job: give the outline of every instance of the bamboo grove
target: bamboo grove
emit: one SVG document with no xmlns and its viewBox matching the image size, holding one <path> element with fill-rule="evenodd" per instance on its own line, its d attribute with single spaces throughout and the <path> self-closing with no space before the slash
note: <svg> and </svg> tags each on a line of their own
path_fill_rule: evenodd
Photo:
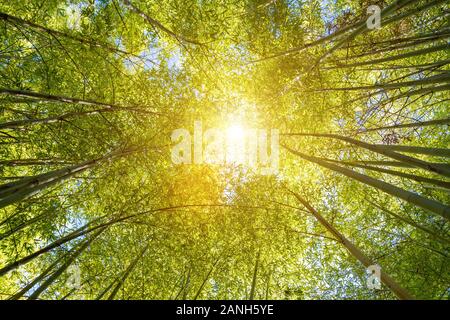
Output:
<svg viewBox="0 0 450 320">
<path fill-rule="evenodd" d="M 0 299 L 449 299 L 450 286 L 449 250 L 450 246 L 450 134 L 449 4 L 440 0 L 214 0 L 206 1 L 180 0 L 12 0 L 0 2 Z M 240 165 L 176 165 L 170 160 L 172 130 L 191 127 L 197 119 L 206 127 L 232 126 L 234 120 L 253 128 L 279 128 L 280 164 L 278 174 L 261 175 Z M 367 288 L 367 266 L 380 265 L 382 287 L 378 290 Z M 366 23 L 370 4 L 381 7 L 381 28 L 369 29 Z M 70 282 L 75 267 L 79 269 L 80 283 L 74 287 Z"/>
</svg>

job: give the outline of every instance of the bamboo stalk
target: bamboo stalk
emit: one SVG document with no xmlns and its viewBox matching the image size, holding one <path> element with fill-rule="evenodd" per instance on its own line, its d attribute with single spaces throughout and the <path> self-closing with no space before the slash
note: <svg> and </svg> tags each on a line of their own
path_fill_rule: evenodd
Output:
<svg viewBox="0 0 450 320">
<path fill-rule="evenodd" d="M 368 61 L 365 61 L 348 64 L 336 66 L 337 67 L 326 67 L 323 69 L 334 69 L 347 68 L 368 65 L 377 64 L 394 61 L 402 59 L 409 58 L 426 54 L 440 51 L 449 50 L 450 46 L 449 44 L 441 44 L 443 45 L 434 46 L 405 53 L 389 57 L 381 58 Z"/>
<path fill-rule="evenodd" d="M 434 156 L 441 157 L 450 157 L 450 149 L 442 148 L 432 148 L 416 146 L 394 145 L 374 145 L 378 148 L 382 150 L 388 150 L 408 153 L 421 154 Z"/>
<path fill-rule="evenodd" d="M 367 268 L 368 267 L 375 264 L 373 260 L 372 260 L 367 256 L 355 245 L 342 234 L 333 226 L 316 210 L 303 198 L 298 194 L 288 189 L 289 192 L 294 195 L 297 200 L 306 207 L 311 214 L 334 236 L 338 239 L 349 252 L 355 258 Z M 414 298 L 408 291 L 398 284 L 398 283 L 382 270 L 381 271 L 381 280 L 399 299 L 404 300 L 413 300 Z"/>
<path fill-rule="evenodd" d="M 39 93 L 30 91 L 10 89 L 6 88 L 0 88 L 0 94 L 2 94 L 20 97 L 33 98 L 37 98 L 42 100 L 40 101 L 54 102 L 61 103 L 76 104 L 90 106 L 96 106 L 103 107 L 106 109 L 111 109 L 129 111 L 133 111 L 147 114 L 156 115 L 162 115 L 160 113 L 137 108 L 136 107 L 124 106 L 113 104 L 106 103 L 93 100 L 79 99 L 77 98 L 58 95 L 52 95 L 44 93 Z"/>
<path fill-rule="evenodd" d="M 450 182 L 429 178 L 424 177 L 398 171 L 387 169 L 356 163 L 345 162 L 329 159 L 323 159 L 323 160 L 342 164 L 365 169 L 375 171 L 392 175 L 409 179 L 422 183 L 428 183 L 445 188 L 450 190 Z"/>
<path fill-rule="evenodd" d="M 115 297 L 118 291 L 123 285 L 126 280 L 132 271 L 133 271 L 137 264 L 140 259 L 142 258 L 149 247 L 148 243 L 141 252 L 132 262 L 127 268 L 123 275 L 111 293 L 108 298 L 108 300 L 113 300 Z"/>
<path fill-rule="evenodd" d="M 156 28 L 161 30 L 165 33 L 179 41 L 180 41 L 196 45 L 203 45 L 197 41 L 190 39 L 187 38 L 181 35 L 174 33 L 174 32 L 163 25 L 157 20 L 151 17 L 147 14 L 145 13 L 134 5 L 128 0 L 122 0 L 122 2 L 126 5 L 134 12 L 140 16 L 145 20 L 151 25 Z"/>
<path fill-rule="evenodd" d="M 450 74 L 444 72 L 444 74 L 426 78 L 418 80 L 401 82 L 397 83 L 383 83 L 366 86 L 341 87 L 337 88 L 324 88 L 313 90 L 318 92 L 325 91 L 348 91 L 365 90 L 382 89 L 386 90 L 397 89 L 405 87 L 418 86 L 428 84 L 434 84 L 445 83 L 449 82 L 450 78 Z"/>
<path fill-rule="evenodd" d="M 429 199 L 412 192 L 400 188 L 380 180 L 367 176 L 346 168 L 325 161 L 319 158 L 307 155 L 292 149 L 284 145 L 281 145 L 288 151 L 308 161 L 318 164 L 323 167 L 327 168 L 368 185 L 376 188 L 386 193 L 406 201 L 422 208 L 429 212 L 445 218 L 446 220 L 450 220 L 450 207 L 443 204 L 437 201 Z"/>
<path fill-rule="evenodd" d="M 384 126 L 375 128 L 371 128 L 359 130 L 357 133 L 373 132 L 374 131 L 385 130 L 403 128 L 408 128 L 421 127 L 439 125 L 446 125 L 450 124 L 450 118 L 445 118 L 447 119 L 441 119 L 426 121 L 420 121 L 412 123 L 400 124 L 388 126 Z"/>
<path fill-rule="evenodd" d="M 87 247 L 107 228 L 105 227 L 98 231 L 94 234 L 81 245 L 74 253 L 70 255 L 68 260 L 63 263 L 51 276 L 44 281 L 44 283 L 39 286 L 28 298 L 28 300 L 34 300 L 38 298 L 40 294 L 44 291 L 64 272 Z"/>
<path fill-rule="evenodd" d="M 2 12 L 0 12 L 0 20 L 4 20 L 13 24 L 19 24 L 23 26 L 31 27 L 32 28 L 48 34 L 52 36 L 57 36 L 66 38 L 80 43 L 89 46 L 105 49 L 108 51 L 113 52 L 121 53 L 125 55 L 129 55 L 140 58 L 139 56 L 117 48 L 108 44 L 100 43 L 90 39 L 86 39 L 73 35 L 60 31 L 50 29 L 46 27 L 36 24 L 36 23 L 19 18 Z"/>
<path fill-rule="evenodd" d="M 254 300 L 256 288 L 256 284 L 257 276 L 260 260 L 260 251 L 258 251 L 257 256 L 255 261 L 255 265 L 253 275 L 251 289 L 250 293 L 249 300 Z"/>
<path fill-rule="evenodd" d="M 450 240 L 441 236 L 438 234 L 427 228 L 420 225 L 414 221 L 401 216 L 371 201 L 366 199 L 367 203 L 368 202 L 372 205 L 388 214 L 401 221 L 411 226 L 420 230 L 441 242 L 446 245 L 450 245 Z"/>
<path fill-rule="evenodd" d="M 424 169 L 434 173 L 437 173 L 446 177 L 450 177 L 450 169 L 445 166 L 441 166 L 425 161 L 398 153 L 394 151 L 380 148 L 379 145 L 374 145 L 361 141 L 347 137 L 335 134 L 305 133 L 288 133 L 286 134 L 280 134 L 287 136 L 299 136 L 320 137 L 324 137 L 336 139 L 344 141 L 368 150 L 375 152 L 404 163 L 412 165 L 416 167 Z"/>
</svg>

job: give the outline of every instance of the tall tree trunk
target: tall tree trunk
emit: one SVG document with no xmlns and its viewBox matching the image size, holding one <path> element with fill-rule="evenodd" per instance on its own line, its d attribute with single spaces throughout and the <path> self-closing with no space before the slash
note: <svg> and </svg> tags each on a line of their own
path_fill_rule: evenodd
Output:
<svg viewBox="0 0 450 320">
<path fill-rule="evenodd" d="M 23 265 L 28 263 L 43 254 L 47 253 L 56 248 L 59 247 L 68 242 L 75 239 L 99 229 L 100 228 L 113 224 L 114 223 L 107 223 L 100 225 L 87 229 L 95 220 L 89 223 L 88 223 L 74 231 L 65 236 L 38 250 L 24 257 L 17 260 L 6 265 L 0 269 L 0 276 L 4 275 L 10 271 L 15 269 Z"/>
<path fill-rule="evenodd" d="M 370 166 L 362 164 L 357 163 L 345 162 L 329 159 L 323 159 L 323 160 L 336 163 L 357 167 L 373 171 L 375 171 L 392 175 L 409 179 L 422 183 L 427 183 L 431 184 L 448 189 L 450 189 L 450 182 L 429 178 L 424 177 L 393 170 Z"/>
<path fill-rule="evenodd" d="M 327 162 L 316 157 L 310 156 L 294 150 L 286 146 L 281 145 L 286 149 L 293 154 L 297 155 L 306 160 L 315 163 L 332 170 L 343 174 L 346 176 L 376 188 L 384 192 L 399 198 L 416 205 L 430 212 L 443 217 L 448 220 L 450 220 L 450 207 L 434 200 L 429 199 L 387 183 L 377 179 L 367 176 L 346 168 L 338 166 L 332 163 Z"/>
<path fill-rule="evenodd" d="M 46 277 L 60 262 L 72 253 L 76 248 L 77 247 L 73 248 L 68 252 L 59 258 L 48 267 L 38 276 L 31 282 L 28 284 L 18 292 L 9 298 L 9 300 L 17 300 L 21 298 L 27 292 L 34 287 Z"/>
<path fill-rule="evenodd" d="M 120 111 L 122 110 L 127 111 L 133 111 L 145 114 L 157 115 L 161 115 L 160 113 L 140 108 L 133 106 L 124 106 L 91 100 L 81 99 L 72 97 L 56 95 L 52 95 L 44 93 L 40 93 L 29 91 L 12 89 L 4 88 L 0 88 L 0 94 L 10 95 L 11 96 L 31 98 L 36 98 L 40 100 L 38 101 L 43 101 L 61 103 L 76 104 L 90 106 L 103 107 L 104 109 L 108 109 Z"/>
<path fill-rule="evenodd" d="M 318 58 L 313 66 L 314 67 L 329 56 L 334 52 L 342 47 L 351 41 L 356 37 L 360 35 L 369 30 L 367 26 L 366 19 L 359 22 L 354 31 L 353 31 L 347 36 L 342 40 L 337 43 Z M 386 26 L 388 24 L 399 20 L 396 14 L 393 19 L 386 19 L 387 16 L 405 6 L 410 4 L 415 0 L 395 0 L 394 2 L 386 7 L 380 12 L 382 26 Z M 444 2 L 441 0 L 439 0 L 435 2 Z"/>
<path fill-rule="evenodd" d="M 0 20 L 6 21 L 15 25 L 19 24 L 20 25 L 30 27 L 44 33 L 46 33 L 54 37 L 61 37 L 69 39 L 80 43 L 89 46 L 101 48 L 111 52 L 121 53 L 125 55 L 131 55 L 140 58 L 140 56 L 121 50 L 109 44 L 99 43 L 95 41 L 90 39 L 86 39 L 69 34 L 61 31 L 53 30 L 30 21 L 25 20 L 2 12 L 0 12 Z"/>
<path fill-rule="evenodd" d="M 256 287 L 257 277 L 258 270 L 260 261 L 260 251 L 257 252 L 257 257 L 256 257 L 254 270 L 253 275 L 251 288 L 249 300 L 254 300 Z"/>
<path fill-rule="evenodd" d="M 391 211 L 386 208 L 371 201 L 366 199 L 367 203 L 368 202 L 375 207 L 381 210 L 399 220 L 404 222 L 405 223 L 426 233 L 435 239 L 442 242 L 443 244 L 448 245 L 450 244 L 450 240 L 441 236 L 435 232 L 427 228 L 420 225 L 414 221 L 410 219 L 401 216 Z"/>
<path fill-rule="evenodd" d="M 338 39 L 346 33 L 350 31 L 353 32 L 337 45 L 329 53 L 325 54 L 328 55 L 340 48 L 358 35 L 366 31 L 367 31 L 366 23 L 367 19 L 365 15 L 363 15 L 362 19 L 357 22 L 343 28 L 329 35 L 302 46 L 294 48 L 284 51 L 252 61 L 252 63 L 260 62 L 275 58 L 297 53 L 320 44 L 333 40 Z M 400 15 L 395 15 L 391 18 L 382 20 L 383 25 L 386 25 L 411 15 L 419 13 L 431 7 L 428 4 L 422 7 L 414 9 Z M 384 9 L 381 13 L 382 19 L 397 9 L 408 4 L 415 1 L 413 0 L 408 0 L 404 1 L 396 1 Z M 438 0 L 431 3 L 435 6 L 446 1 L 444 0 Z"/>
<path fill-rule="evenodd" d="M 332 235 L 336 237 L 351 254 L 355 258 L 363 264 L 366 268 L 370 266 L 376 264 L 367 256 L 356 246 L 343 235 L 333 226 L 302 197 L 293 191 L 289 190 L 289 192 L 293 194 L 299 202 L 305 206 L 308 210 Z M 393 293 L 400 299 L 404 299 L 411 300 L 415 298 L 405 289 L 398 284 L 387 274 L 381 269 L 381 280 L 386 286 L 390 288 Z"/>
<path fill-rule="evenodd" d="M 138 8 L 134 5 L 128 0 L 122 0 L 122 2 L 126 5 L 133 11 L 140 16 L 155 28 L 160 30 L 177 40 L 180 41 L 196 45 L 201 45 L 201 43 L 191 39 L 189 39 L 181 35 L 174 33 L 174 32 L 163 25 L 157 20 L 151 17 Z"/>
<path fill-rule="evenodd" d="M 3 233 L 0 234 L 0 240 L 2 240 L 23 229 L 31 225 L 48 217 L 49 216 L 49 212 L 47 211 L 36 216 L 23 222 L 16 226 L 11 228 L 7 231 Z"/>
<path fill-rule="evenodd" d="M 118 291 L 123 285 L 128 277 L 137 265 L 138 261 L 142 258 L 149 247 L 149 244 L 147 244 L 140 253 L 132 262 L 127 268 L 124 273 L 123 275 L 111 293 L 108 298 L 108 300 L 113 300 L 115 297 Z"/>
<path fill-rule="evenodd" d="M 128 111 L 128 109 L 124 108 L 119 109 L 115 108 L 108 108 L 104 109 L 98 109 L 89 111 L 71 112 L 65 113 L 61 115 L 44 118 L 38 119 L 29 119 L 12 121 L 8 122 L 0 123 L 0 129 L 11 129 L 40 124 L 48 124 L 60 122 L 67 121 L 67 119 L 86 116 L 94 115 L 98 114 L 122 111 Z M 133 108 L 131 111 L 135 111 Z"/>
<path fill-rule="evenodd" d="M 286 134 L 281 134 L 287 136 L 298 136 L 319 137 L 323 137 L 336 139 L 344 141 L 365 149 L 381 154 L 385 156 L 414 166 L 420 168 L 442 175 L 446 177 L 450 177 L 450 170 L 444 166 L 436 166 L 435 164 L 411 157 L 389 150 L 381 148 L 380 145 L 375 145 L 347 137 L 334 134 L 294 133 L 290 133 Z"/>
<path fill-rule="evenodd" d="M 26 166 L 32 166 L 36 165 L 40 166 L 49 165 L 54 165 L 71 164 L 72 162 L 67 160 L 57 159 L 12 159 L 10 160 L 4 160 L 0 161 L 0 165 L 3 166 L 11 166 L 15 167 Z"/>
<path fill-rule="evenodd" d="M 55 184 L 63 181 L 75 175 L 95 166 L 102 161 L 122 156 L 137 151 L 131 148 L 126 150 L 119 150 L 99 158 L 86 161 L 77 165 L 72 166 L 31 177 L 27 177 L 11 183 L 0 185 L 0 209 L 14 203 L 21 201 Z"/>
<path fill-rule="evenodd" d="M 218 262 L 220 261 L 221 257 L 219 256 L 215 261 L 211 267 L 208 273 L 204 279 L 201 285 L 195 295 L 193 299 L 193 300 L 197 300 L 197 299 L 201 293 L 207 281 L 210 277 L 210 276 Z"/>
<path fill-rule="evenodd" d="M 440 39 L 445 40 L 450 36 L 450 33 L 448 29 L 438 32 L 434 32 L 427 35 L 429 36 L 422 36 L 403 38 L 397 39 L 397 42 L 389 46 L 384 47 L 379 49 L 370 50 L 360 54 L 347 57 L 346 59 L 350 60 L 382 53 L 389 52 L 410 47 L 414 47 L 428 42 L 435 42 Z M 383 41 L 371 44 L 372 46 L 378 44 L 383 43 Z"/>
<path fill-rule="evenodd" d="M 429 155 L 439 157 L 450 157 L 450 149 L 440 148 L 432 148 L 416 146 L 394 145 L 375 145 L 375 147 L 382 150 L 395 151 L 409 153 Z"/>
<path fill-rule="evenodd" d="M 382 58 L 367 61 L 363 61 L 359 62 L 336 66 L 337 67 L 326 67 L 323 69 L 331 69 L 350 68 L 367 65 L 378 64 L 386 62 L 390 62 L 402 59 L 409 58 L 426 54 L 441 51 L 445 51 L 450 48 L 450 44 L 444 44 L 440 45 L 434 46 L 427 48 L 421 49 L 393 56 Z"/>
<path fill-rule="evenodd" d="M 427 84 L 434 84 L 445 83 L 449 82 L 450 78 L 450 74 L 446 73 L 422 79 L 396 83 L 383 83 L 366 86 L 339 87 L 335 88 L 324 88 L 312 90 L 317 92 L 328 91 L 350 91 L 361 90 L 365 91 L 368 90 L 381 89 L 386 90 L 397 89 L 405 87 L 409 87 L 422 85 Z"/>
<path fill-rule="evenodd" d="M 378 127 L 359 130 L 357 133 L 361 133 L 385 130 L 403 128 L 410 128 L 421 127 L 439 125 L 446 125 L 450 124 L 450 118 L 445 118 L 447 119 L 441 119 L 426 121 L 421 121 L 413 123 L 399 124 L 395 125 Z"/>
<path fill-rule="evenodd" d="M 225 205 L 213 204 L 211 205 L 184 205 L 152 209 L 124 216 L 118 215 L 109 221 L 100 224 L 96 226 L 93 226 L 88 229 L 87 228 L 101 219 L 105 217 L 104 216 L 97 218 L 74 231 L 63 237 L 55 241 L 41 249 L 9 264 L 0 269 L 0 277 L 12 270 L 31 261 L 39 256 L 48 252 L 70 241 L 95 231 L 101 228 L 106 227 L 126 221 L 130 219 L 157 212 L 164 212 L 182 208 L 197 207 L 230 207 L 230 205 Z M 248 208 L 261 208 L 259 207 L 255 207 L 245 206 Z"/>
<path fill-rule="evenodd" d="M 34 300 L 38 298 L 40 294 L 44 291 L 64 272 L 87 247 L 107 228 L 103 227 L 90 237 L 71 255 L 69 257 L 52 275 L 29 296 L 28 300 Z"/>
</svg>

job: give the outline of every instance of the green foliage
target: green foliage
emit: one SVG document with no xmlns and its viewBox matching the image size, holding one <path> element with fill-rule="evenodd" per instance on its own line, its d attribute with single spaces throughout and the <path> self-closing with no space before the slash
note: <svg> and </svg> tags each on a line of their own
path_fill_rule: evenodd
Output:
<svg viewBox="0 0 450 320">
<path fill-rule="evenodd" d="M 322 136 L 295 136 L 291 133 L 332 133 L 374 145 L 399 145 L 449 149 L 449 114 L 448 5 L 443 1 L 413 1 L 395 9 L 381 29 L 369 30 L 364 27 L 352 38 L 346 28 L 366 19 L 368 5 L 377 4 L 384 8 L 393 1 L 290 1 L 286 0 L 204 1 L 102 0 L 32 1 L 17 0 L 0 3 L 0 205 L 11 194 L 15 200 L 0 208 L 0 299 L 29 297 L 39 286 L 45 285 L 36 299 L 249 299 L 252 291 L 254 299 L 395 299 L 387 285 L 376 291 L 366 288 L 366 269 L 354 255 L 287 190 L 301 194 L 322 217 L 413 296 L 425 299 L 448 299 L 450 279 L 448 259 L 450 233 L 448 221 L 404 200 L 281 149 L 279 174 L 264 177 L 243 166 L 175 165 L 170 161 L 171 133 L 176 128 L 192 128 L 194 120 L 202 120 L 204 127 L 226 127 L 233 116 L 250 128 L 280 128 L 280 144 L 436 201 L 449 207 L 448 177 L 392 158 L 345 141 Z M 413 158 L 449 170 L 449 158 L 433 154 L 402 153 Z M 367 168 L 360 164 L 442 181 L 438 185 Z M 81 275 L 81 286 L 74 288 L 67 284 L 71 274 L 68 264 L 78 267 Z M 441 50 L 420 50 L 443 45 Z M 340 49 L 330 50 L 343 40 Z M 444 119 L 440 124 L 424 123 Z M 254 282 L 255 264 L 259 264 Z"/>
</svg>

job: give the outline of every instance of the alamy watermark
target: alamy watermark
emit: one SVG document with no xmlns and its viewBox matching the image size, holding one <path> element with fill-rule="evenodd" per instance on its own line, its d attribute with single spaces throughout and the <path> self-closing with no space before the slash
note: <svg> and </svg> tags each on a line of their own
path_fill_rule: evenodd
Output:
<svg viewBox="0 0 450 320">
<path fill-rule="evenodd" d="M 367 287 L 370 289 L 377 289 L 377 290 L 381 289 L 381 267 L 378 265 L 372 265 L 367 268 L 367 272 L 369 275 L 367 279 Z"/>
<path fill-rule="evenodd" d="M 381 8 L 377 5 L 369 5 L 367 9 L 367 14 L 371 15 L 367 18 L 366 22 L 367 28 L 371 30 L 374 29 L 380 29 L 381 27 Z"/>
<path fill-rule="evenodd" d="M 277 174 L 279 165 L 279 129 L 270 129 L 270 140 L 268 130 L 264 129 L 248 129 L 237 126 L 233 126 L 226 129 L 210 128 L 203 131 L 203 126 L 202 121 L 194 121 L 193 140 L 189 130 L 182 128 L 174 130 L 171 135 L 172 142 L 176 144 L 172 147 L 171 156 L 173 163 L 178 164 L 204 164 L 219 165 L 232 164 L 243 165 L 255 169 L 261 174 L 265 175 L 270 174 Z"/>
<path fill-rule="evenodd" d="M 70 265 L 67 270 L 68 275 L 69 275 L 65 283 L 68 288 L 71 289 L 79 289 L 81 286 L 81 272 L 79 266 L 75 264 L 76 265 Z"/>
</svg>

